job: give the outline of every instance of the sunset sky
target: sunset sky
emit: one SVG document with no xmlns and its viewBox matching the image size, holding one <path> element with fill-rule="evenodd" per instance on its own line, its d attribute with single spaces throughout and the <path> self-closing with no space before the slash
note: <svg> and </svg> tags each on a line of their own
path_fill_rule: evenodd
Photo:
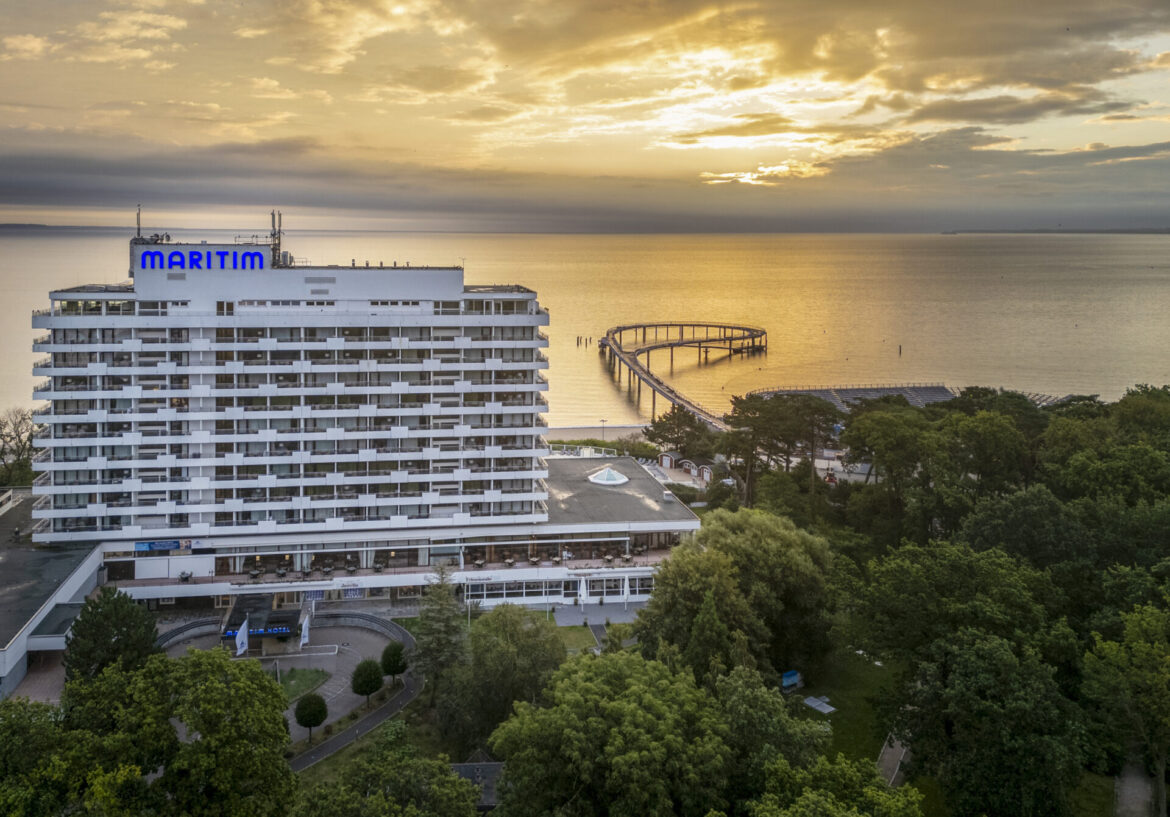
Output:
<svg viewBox="0 0 1170 817">
<path fill-rule="evenodd" d="M 212 227 L 254 222 L 272 206 L 299 214 L 297 226 L 536 231 L 680 230 L 934 230 L 954 228 L 1170 227 L 1170 3 L 1165 0 L 789 0 L 785 2 L 656 2 L 593 0 L 405 0 L 401 2 L 153 0 L 6 1 L 0 14 L 0 222 L 127 225 L 140 201 L 148 222 Z"/>
</svg>

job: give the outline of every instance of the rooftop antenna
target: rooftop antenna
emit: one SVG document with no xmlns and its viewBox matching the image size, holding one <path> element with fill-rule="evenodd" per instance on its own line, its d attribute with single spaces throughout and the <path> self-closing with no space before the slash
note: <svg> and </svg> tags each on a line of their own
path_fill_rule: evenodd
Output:
<svg viewBox="0 0 1170 817">
<path fill-rule="evenodd" d="M 270 242 L 272 250 L 272 262 L 271 266 L 274 268 L 281 266 L 281 246 L 282 224 L 282 213 L 273 210 L 271 215 L 272 219 L 272 230 L 270 236 Z"/>
<path fill-rule="evenodd" d="M 139 203 L 137 207 L 137 228 L 136 237 L 141 238 L 142 235 L 141 230 L 141 204 Z"/>
</svg>

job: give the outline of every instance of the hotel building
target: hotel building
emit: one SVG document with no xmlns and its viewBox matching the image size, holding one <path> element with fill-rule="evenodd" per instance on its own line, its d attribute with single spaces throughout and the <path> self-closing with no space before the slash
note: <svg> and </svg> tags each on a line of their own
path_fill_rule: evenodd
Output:
<svg viewBox="0 0 1170 817">
<path fill-rule="evenodd" d="M 544 434 L 547 312 L 526 287 L 465 285 L 462 268 L 384 265 L 312 266 L 295 263 L 275 232 L 265 244 L 172 243 L 167 235 L 131 239 L 128 284 L 82 286 L 50 292 L 51 307 L 34 315 L 40 382 L 33 396 L 49 402 L 35 417 L 43 426 L 35 461 L 33 542 L 90 548 L 100 553 L 101 580 L 151 604 L 227 608 L 242 594 L 272 593 L 277 607 L 314 599 L 415 598 L 439 564 L 448 565 L 463 597 L 487 605 L 507 601 L 534 604 L 646 599 L 653 585 L 653 568 L 674 543 L 699 527 L 697 518 L 632 459 L 550 458 Z"/>
</svg>

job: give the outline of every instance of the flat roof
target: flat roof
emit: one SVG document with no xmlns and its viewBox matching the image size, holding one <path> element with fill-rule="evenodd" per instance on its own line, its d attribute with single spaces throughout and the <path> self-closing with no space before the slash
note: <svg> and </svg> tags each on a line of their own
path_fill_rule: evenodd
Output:
<svg viewBox="0 0 1170 817">
<path fill-rule="evenodd" d="M 77 601 L 77 603 L 60 603 L 55 605 L 41 622 L 37 626 L 32 633 L 33 636 L 61 636 L 66 635 L 72 623 L 78 616 L 84 604 Z"/>
<path fill-rule="evenodd" d="M 61 584 L 93 550 L 93 544 L 61 546 L 36 546 L 26 541 L 32 523 L 31 516 L 32 496 L 17 496 L 17 505 L 0 517 L 0 648 L 7 646 L 12 639 L 53 595 Z M 20 528 L 20 541 L 13 541 L 13 531 Z"/>
<path fill-rule="evenodd" d="M 547 459 L 549 474 L 547 479 L 549 524 L 572 524 L 674 522 L 698 523 L 698 518 L 686 505 L 674 498 L 664 499 L 665 487 L 631 457 L 606 458 L 567 457 Z M 608 467 L 627 477 L 629 481 L 620 485 L 601 485 L 589 482 L 588 477 Z"/>
<path fill-rule="evenodd" d="M 50 295 L 67 294 L 95 294 L 115 292 L 118 293 L 132 293 L 134 290 L 134 284 L 86 284 L 52 291 Z"/>
</svg>

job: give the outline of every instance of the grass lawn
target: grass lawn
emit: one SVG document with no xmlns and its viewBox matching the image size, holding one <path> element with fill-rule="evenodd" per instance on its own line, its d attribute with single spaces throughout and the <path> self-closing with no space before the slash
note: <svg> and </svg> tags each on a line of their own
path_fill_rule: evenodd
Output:
<svg viewBox="0 0 1170 817">
<path fill-rule="evenodd" d="M 593 634 L 588 627 L 577 625 L 572 626 L 557 627 L 558 633 L 568 652 L 574 654 L 584 650 L 591 649 L 597 646 L 597 642 Z"/>
<path fill-rule="evenodd" d="M 406 723 L 408 740 L 417 748 L 421 756 L 434 757 L 446 751 L 433 721 L 434 712 L 425 707 L 423 695 L 410 703 L 399 715 L 380 725 L 335 754 L 299 773 L 302 784 L 308 786 L 339 779 L 347 767 L 358 761 L 368 746 L 372 744 L 385 729 L 387 724 L 400 719 Z M 313 738 L 315 743 L 325 739 L 322 731 L 318 730 Z"/>
<path fill-rule="evenodd" d="M 945 798 L 938 781 L 931 777 L 921 777 L 909 782 L 924 796 L 919 805 L 924 817 L 949 817 L 950 812 L 946 805 Z"/>
<path fill-rule="evenodd" d="M 876 666 L 867 658 L 848 651 L 839 651 L 830 655 L 813 677 L 806 678 L 806 687 L 793 694 L 801 698 L 827 696 L 830 704 L 839 711 L 826 716 L 802 705 L 798 707 L 798 711 L 814 720 L 830 722 L 833 732 L 829 755 L 841 753 L 852 759 L 876 760 L 885 736 L 878 733 L 876 716 L 870 699 L 877 695 L 881 687 L 891 676 L 890 669 Z"/>
<path fill-rule="evenodd" d="M 281 670 L 279 678 L 280 685 L 284 691 L 287 699 L 290 703 L 321 685 L 330 677 L 330 673 L 322 669 L 312 668 L 291 668 Z M 274 679 L 277 673 L 272 672 Z"/>
</svg>

